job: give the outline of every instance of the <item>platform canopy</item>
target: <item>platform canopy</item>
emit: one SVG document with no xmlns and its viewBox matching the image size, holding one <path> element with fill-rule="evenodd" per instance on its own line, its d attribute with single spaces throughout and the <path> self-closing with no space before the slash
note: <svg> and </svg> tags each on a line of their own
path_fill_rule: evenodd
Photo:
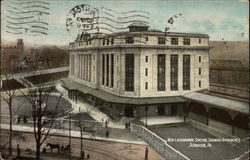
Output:
<svg viewBox="0 0 250 160">
<path fill-rule="evenodd" d="M 103 100 L 107 102 L 121 104 L 141 105 L 151 104 L 158 104 L 175 103 L 179 103 L 186 102 L 186 99 L 182 97 L 178 96 L 160 97 L 155 97 L 141 98 L 137 98 L 123 97 L 115 95 L 99 89 L 95 89 L 82 84 L 75 81 L 70 78 L 64 78 L 66 79 L 62 79 L 61 82 L 62 86 L 68 90 L 76 90 L 84 94 L 91 95 L 98 98 Z"/>
<path fill-rule="evenodd" d="M 246 103 L 233 100 L 220 97 L 216 96 L 214 96 L 202 93 L 195 92 L 191 92 L 193 93 L 190 93 L 183 95 L 183 97 L 188 99 L 202 103 L 211 105 L 216 106 L 220 108 L 230 110 L 235 111 L 246 114 L 249 114 L 249 103 Z"/>
</svg>

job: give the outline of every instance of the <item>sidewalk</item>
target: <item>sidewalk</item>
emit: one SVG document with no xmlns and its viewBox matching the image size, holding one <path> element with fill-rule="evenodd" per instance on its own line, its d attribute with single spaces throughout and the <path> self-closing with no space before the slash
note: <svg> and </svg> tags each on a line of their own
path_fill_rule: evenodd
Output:
<svg viewBox="0 0 250 160">
<path fill-rule="evenodd" d="M 76 103 L 69 99 L 65 97 L 63 97 L 67 100 L 72 104 L 73 110 L 69 113 L 77 114 L 75 113 L 79 113 L 79 109 L 80 107 L 80 112 L 86 112 L 97 121 L 103 123 L 107 120 L 109 121 L 108 123 L 108 127 L 113 128 L 123 129 L 126 127 L 122 124 L 119 124 L 110 119 L 106 114 L 100 111 L 99 110 L 98 108 L 94 107 L 87 103 L 82 101 L 80 98 L 78 99 L 77 103 Z M 102 120 L 103 118 L 103 122 Z"/>
<path fill-rule="evenodd" d="M 184 118 L 183 117 L 173 116 L 172 117 L 168 116 L 169 117 L 165 116 L 158 116 L 156 117 L 147 117 L 147 125 L 152 125 L 167 124 L 176 123 L 180 123 L 184 122 Z M 144 117 L 140 119 L 145 125 L 146 122 L 146 118 Z"/>
<path fill-rule="evenodd" d="M 108 138 L 97 136 L 94 137 L 89 135 L 83 135 L 84 140 L 85 139 L 107 141 L 109 141 L 121 143 L 137 144 L 144 145 L 148 145 L 144 141 L 139 138 L 138 139 L 135 135 L 134 137 L 134 140 L 128 139 L 121 139 L 121 136 L 116 137 L 114 134 L 114 136 L 110 136 L 110 138 Z M 33 133 L 34 132 L 33 127 L 26 126 L 14 125 L 12 127 L 14 132 L 15 131 L 26 132 Z M 66 131 L 62 129 L 51 129 L 50 133 L 56 136 L 68 136 L 69 131 L 68 130 Z M 74 138 L 80 138 L 80 131 L 71 130 L 71 137 Z M 9 125 L 7 124 L 1 124 L 1 129 L 9 130 Z M 128 130 L 123 130 L 123 132 L 127 131 Z M 113 133 L 117 133 L 117 130 L 116 132 Z"/>
</svg>

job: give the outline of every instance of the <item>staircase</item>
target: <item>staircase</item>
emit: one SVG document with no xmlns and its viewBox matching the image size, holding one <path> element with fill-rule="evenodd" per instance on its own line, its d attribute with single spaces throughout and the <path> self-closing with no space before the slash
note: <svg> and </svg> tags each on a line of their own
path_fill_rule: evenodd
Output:
<svg viewBox="0 0 250 160">
<path fill-rule="evenodd" d="M 34 87 L 34 83 L 33 85 L 31 82 L 24 78 L 15 78 L 16 82 L 17 81 L 24 86 L 28 88 Z"/>
</svg>

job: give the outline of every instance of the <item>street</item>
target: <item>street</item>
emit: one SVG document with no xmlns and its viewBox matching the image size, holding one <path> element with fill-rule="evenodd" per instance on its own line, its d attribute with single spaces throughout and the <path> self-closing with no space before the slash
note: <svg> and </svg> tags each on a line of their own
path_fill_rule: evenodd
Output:
<svg viewBox="0 0 250 160">
<path fill-rule="evenodd" d="M 149 152 L 149 160 L 163 160 L 163 158 L 151 148 L 149 146 L 143 145 L 125 143 L 121 143 L 109 141 L 101 140 L 95 140 L 83 139 L 83 146 L 85 153 L 85 155 L 90 154 L 90 159 L 97 160 L 115 160 L 113 159 L 120 160 L 143 160 L 145 152 L 146 147 L 148 147 Z M 32 133 L 16 132 L 15 130 L 13 141 L 13 148 L 16 148 L 16 145 L 19 144 L 22 151 L 21 154 L 25 150 L 30 148 L 33 152 L 35 148 L 35 142 Z M 69 142 L 69 138 L 64 136 L 52 136 L 46 141 L 45 141 L 41 149 L 46 146 L 47 143 L 51 143 L 58 144 L 66 146 Z M 80 138 L 71 138 L 72 152 L 72 157 L 79 157 L 80 153 Z M 8 130 L 1 130 L 1 140 L 0 138 L 1 144 L 1 148 L 3 145 L 8 146 Z M 50 152 L 49 148 L 46 148 L 47 152 Z M 62 157 L 61 152 L 57 156 Z M 58 151 L 54 150 L 53 152 L 55 153 Z M 41 155 L 44 157 L 44 154 Z M 54 158 L 57 159 L 59 158 Z"/>
</svg>

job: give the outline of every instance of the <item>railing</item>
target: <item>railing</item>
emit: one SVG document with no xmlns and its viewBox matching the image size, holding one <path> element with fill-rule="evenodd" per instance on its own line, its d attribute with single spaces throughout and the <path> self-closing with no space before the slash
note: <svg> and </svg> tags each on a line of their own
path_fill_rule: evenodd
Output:
<svg viewBox="0 0 250 160">
<path fill-rule="evenodd" d="M 18 73 L 5 75 L 1 75 L 1 77 L 0 77 L 2 80 L 11 79 L 20 78 L 34 76 L 38 75 L 49 74 L 58 72 L 62 72 L 69 71 L 69 67 L 67 66 L 68 67 L 63 67 L 57 68 L 47 69 L 34 71 L 28 72 Z"/>
<path fill-rule="evenodd" d="M 55 119 L 53 123 L 52 129 L 69 129 L 69 120 L 71 123 L 71 128 L 72 130 L 79 131 L 80 129 L 79 124 L 78 126 L 79 120 L 75 120 L 71 119 L 72 120 L 66 119 Z M 89 120 L 83 120 L 82 119 L 81 124 L 83 124 L 85 128 L 90 129 L 94 131 L 98 131 L 102 129 L 103 128 L 103 124 L 97 121 Z M 12 119 L 12 124 L 15 125 L 23 125 L 31 127 L 33 127 L 33 121 L 32 117 L 28 117 L 26 118 L 26 122 L 23 122 L 23 117 L 21 118 L 20 119 L 18 123 L 18 116 L 13 116 Z M 4 124 L 9 124 L 9 115 L 2 115 L 0 116 L 1 120 L 1 123 Z M 50 118 L 44 117 L 43 118 L 43 122 L 49 122 L 50 120 Z"/>
<path fill-rule="evenodd" d="M 143 139 L 144 140 L 159 153 L 166 159 L 177 160 L 190 160 L 190 158 L 189 158 L 177 150 L 172 147 L 163 139 L 157 135 L 146 128 L 142 126 L 136 125 L 132 125 L 132 127 L 131 132 L 136 135 Z"/>
</svg>

